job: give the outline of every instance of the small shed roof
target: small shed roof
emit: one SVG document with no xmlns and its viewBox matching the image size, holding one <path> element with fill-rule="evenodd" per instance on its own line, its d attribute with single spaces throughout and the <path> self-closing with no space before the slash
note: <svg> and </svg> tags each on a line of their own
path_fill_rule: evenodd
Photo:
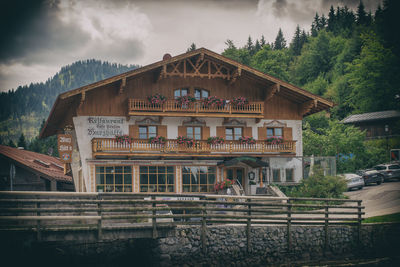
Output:
<svg viewBox="0 0 400 267">
<path fill-rule="evenodd" d="M 64 169 L 63 164 L 58 158 L 22 149 L 14 148 L 2 145 L 0 145 L 0 154 L 18 163 L 27 169 L 31 170 L 32 172 L 37 173 L 41 176 L 48 179 L 53 180 L 72 183 L 72 177 L 64 174 Z"/>
<path fill-rule="evenodd" d="M 388 119 L 400 118 L 400 111 L 394 110 L 387 110 L 389 111 L 384 111 L 376 112 L 366 113 L 351 115 L 342 120 L 342 123 L 353 123 L 371 121 L 377 120 Z"/>
</svg>

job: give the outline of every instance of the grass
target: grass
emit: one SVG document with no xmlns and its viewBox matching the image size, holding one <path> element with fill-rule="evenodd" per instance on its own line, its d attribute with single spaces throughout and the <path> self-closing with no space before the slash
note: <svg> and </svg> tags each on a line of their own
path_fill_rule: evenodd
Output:
<svg viewBox="0 0 400 267">
<path fill-rule="evenodd" d="M 363 223 L 373 223 L 390 222 L 400 222 L 400 213 L 395 213 L 393 214 L 386 215 L 380 216 L 378 216 L 367 218 L 363 220 Z"/>
</svg>

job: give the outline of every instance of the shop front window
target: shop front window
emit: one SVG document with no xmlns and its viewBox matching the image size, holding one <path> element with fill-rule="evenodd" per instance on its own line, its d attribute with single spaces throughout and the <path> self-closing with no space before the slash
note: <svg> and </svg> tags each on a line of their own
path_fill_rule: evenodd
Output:
<svg viewBox="0 0 400 267">
<path fill-rule="evenodd" d="M 132 192 L 132 166 L 96 166 L 96 188 L 97 192 Z"/>
<path fill-rule="evenodd" d="M 191 192 L 195 193 L 202 192 L 214 192 L 214 185 L 216 181 L 216 167 L 198 166 L 186 166 L 182 168 L 182 192 Z"/>
<path fill-rule="evenodd" d="M 139 171 L 140 169 L 140 192 L 168 192 L 170 193 L 175 192 L 175 176 L 174 167 L 170 166 L 140 166 Z"/>
</svg>

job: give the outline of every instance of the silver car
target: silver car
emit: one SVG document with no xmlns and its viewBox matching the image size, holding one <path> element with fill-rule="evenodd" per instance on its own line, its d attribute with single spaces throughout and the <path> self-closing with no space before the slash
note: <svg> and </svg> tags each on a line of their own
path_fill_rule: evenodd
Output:
<svg viewBox="0 0 400 267">
<path fill-rule="evenodd" d="M 349 191 L 355 188 L 358 189 L 362 189 L 364 186 L 364 179 L 359 175 L 352 173 L 341 174 L 340 176 L 344 177 L 347 183 L 347 187 Z"/>
</svg>

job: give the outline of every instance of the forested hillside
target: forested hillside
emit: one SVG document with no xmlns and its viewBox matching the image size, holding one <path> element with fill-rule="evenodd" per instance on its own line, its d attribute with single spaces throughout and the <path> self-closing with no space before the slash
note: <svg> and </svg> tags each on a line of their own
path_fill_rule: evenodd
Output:
<svg viewBox="0 0 400 267">
<path fill-rule="evenodd" d="M 400 19 L 397 13 L 400 8 L 398 0 L 384 0 L 382 6 L 378 6 L 374 14 L 366 11 L 362 2 L 354 12 L 346 7 L 331 7 L 328 14 L 315 14 L 310 32 L 297 28 L 291 40 L 286 41 L 280 30 L 273 42 L 267 43 L 263 36 L 255 41 L 249 37 L 245 46 L 237 48 L 231 40 L 226 41 L 227 48 L 223 51 L 223 55 L 294 84 L 311 92 L 331 100 L 337 104 L 328 114 L 322 112 L 308 117 L 304 120 L 304 155 L 336 156 L 339 173 L 372 166 L 389 160 L 387 148 L 400 148 L 400 138 L 393 138 L 389 140 L 381 140 L 364 142 L 365 134 L 357 129 L 338 123 L 345 117 L 352 114 L 396 109 L 400 108 L 400 40 L 400 32 L 396 25 L 400 25 Z M 393 127 L 400 127 L 400 123 Z"/>
<path fill-rule="evenodd" d="M 53 104 L 56 98 L 60 93 L 116 75 L 138 67 L 134 65 L 128 66 L 91 59 L 92 60 L 78 61 L 70 65 L 61 68 L 59 72 L 44 83 L 37 83 L 19 87 L 15 90 L 0 93 L 0 143 L 8 144 L 10 140 L 16 143 L 22 132 L 26 140 L 29 141 L 37 135 L 42 121 L 46 119 Z"/>
</svg>

